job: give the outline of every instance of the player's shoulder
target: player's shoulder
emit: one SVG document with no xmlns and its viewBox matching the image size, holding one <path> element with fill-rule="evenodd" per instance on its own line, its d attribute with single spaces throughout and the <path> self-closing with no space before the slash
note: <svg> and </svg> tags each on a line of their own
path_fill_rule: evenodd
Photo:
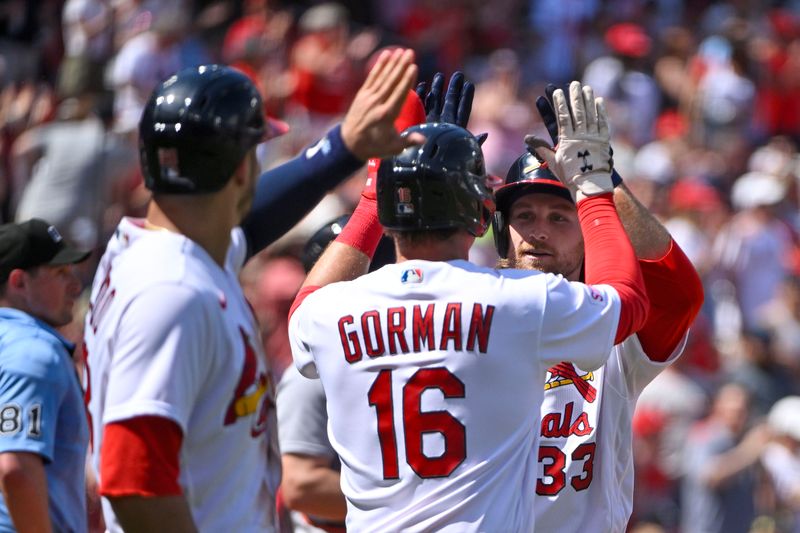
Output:
<svg viewBox="0 0 800 533">
<path fill-rule="evenodd" d="M 11 322 L 3 319 L 3 324 L 0 328 L 0 368 L 5 372 L 11 372 L 37 376 L 43 378 L 56 374 L 63 365 L 62 359 L 68 355 L 64 344 L 55 334 L 32 322 L 22 321 Z"/>
<path fill-rule="evenodd" d="M 129 228 L 118 239 L 116 249 L 110 258 L 112 277 L 116 289 L 122 293 L 136 294 L 154 287 L 177 285 L 188 287 L 189 292 L 196 291 L 202 292 L 212 284 L 213 271 L 217 270 L 208 254 L 197 244 L 182 235 L 166 231 L 153 231 L 137 227 Z"/>
</svg>

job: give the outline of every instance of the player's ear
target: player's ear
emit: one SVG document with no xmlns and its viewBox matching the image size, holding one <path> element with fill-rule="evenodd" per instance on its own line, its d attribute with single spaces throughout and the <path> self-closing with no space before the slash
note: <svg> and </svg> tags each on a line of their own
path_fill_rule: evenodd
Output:
<svg viewBox="0 0 800 533">
<path fill-rule="evenodd" d="M 10 273 L 7 282 L 7 290 L 19 291 L 24 289 L 27 282 L 26 273 L 23 269 L 13 269 Z"/>
<path fill-rule="evenodd" d="M 236 185 L 249 186 L 250 181 L 255 178 L 251 177 L 252 174 L 258 175 L 258 160 L 256 155 L 255 148 L 252 148 L 242 159 L 231 177 L 231 181 L 236 181 Z"/>
</svg>

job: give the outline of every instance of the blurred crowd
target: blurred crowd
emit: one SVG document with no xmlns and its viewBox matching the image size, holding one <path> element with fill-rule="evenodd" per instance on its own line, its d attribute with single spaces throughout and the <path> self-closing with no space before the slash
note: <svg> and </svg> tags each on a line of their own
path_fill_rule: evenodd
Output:
<svg viewBox="0 0 800 533">
<path fill-rule="evenodd" d="M 750 526 L 752 531 L 800 531 L 800 408 L 793 398 L 800 389 L 800 1 L 560 0 L 385 0 L 329 2 L 261 0 L 5 0 L 0 11 L 0 222 L 41 217 L 53 223 L 75 244 L 99 253 L 122 215 L 140 215 L 148 199 L 138 167 L 137 119 L 154 85 L 182 67 L 213 62 L 231 64 L 249 75 L 261 90 L 269 113 L 289 123 L 291 132 L 261 150 L 264 169 L 292 156 L 341 118 L 377 50 L 400 43 L 416 50 L 421 80 L 429 80 L 436 71 L 462 70 L 477 85 L 470 130 L 490 133 L 484 148 L 490 172 L 502 176 L 523 150 L 525 133 L 546 133 L 533 103 L 548 83 L 561 84 L 577 78 L 606 98 L 610 115 L 615 166 L 631 189 L 666 225 L 704 279 L 706 302 L 682 357 L 643 392 L 634 422 L 636 478 L 632 531 L 690 531 L 705 513 Z M 354 208 L 364 179 L 359 174 L 343 185 L 288 235 L 250 263 L 242 276 L 245 289 L 261 324 L 266 350 L 279 373 L 292 362 L 285 326 L 288 309 L 305 275 L 300 253 L 307 238 L 324 223 Z M 484 264 L 495 263 L 490 235 L 477 243 L 471 259 Z M 697 465 L 720 464 L 711 478 Z M 90 281 L 96 263 L 88 262 L 83 275 Z M 76 323 L 70 335 L 79 341 L 81 327 Z M 709 497 L 724 486 L 723 498 Z"/>
</svg>

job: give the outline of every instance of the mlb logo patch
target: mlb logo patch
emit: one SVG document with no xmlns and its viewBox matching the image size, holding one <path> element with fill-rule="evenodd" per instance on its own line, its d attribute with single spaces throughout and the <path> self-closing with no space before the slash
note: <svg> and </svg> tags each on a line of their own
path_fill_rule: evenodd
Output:
<svg viewBox="0 0 800 533">
<path fill-rule="evenodd" d="M 177 149 L 173 148 L 159 148 L 157 152 L 161 174 L 163 178 L 167 179 L 179 177 L 179 161 Z"/>
<path fill-rule="evenodd" d="M 396 189 L 397 204 L 396 202 L 396 215 L 414 215 L 414 207 L 411 201 L 412 197 L 410 188 L 406 187 L 400 187 Z"/>
<path fill-rule="evenodd" d="M 408 283 L 421 283 L 423 280 L 423 271 L 417 267 L 413 269 L 406 269 L 402 274 L 401 278 L 401 282 L 405 284 Z"/>
</svg>

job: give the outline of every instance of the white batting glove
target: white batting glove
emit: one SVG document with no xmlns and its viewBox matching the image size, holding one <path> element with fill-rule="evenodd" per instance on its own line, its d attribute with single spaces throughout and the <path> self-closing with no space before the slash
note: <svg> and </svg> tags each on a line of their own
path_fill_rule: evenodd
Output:
<svg viewBox="0 0 800 533">
<path fill-rule="evenodd" d="M 559 89 L 553 93 L 553 101 L 558 123 L 558 143 L 555 152 L 546 140 L 533 136 L 526 136 L 525 141 L 559 178 L 571 192 L 574 198 L 580 193 L 584 196 L 592 196 L 613 191 L 614 186 L 611 179 L 611 174 L 613 167 L 609 141 L 610 137 L 605 106 L 602 98 L 595 98 L 590 86 L 574 81 L 569 86 L 569 106 L 563 91 Z"/>
</svg>

